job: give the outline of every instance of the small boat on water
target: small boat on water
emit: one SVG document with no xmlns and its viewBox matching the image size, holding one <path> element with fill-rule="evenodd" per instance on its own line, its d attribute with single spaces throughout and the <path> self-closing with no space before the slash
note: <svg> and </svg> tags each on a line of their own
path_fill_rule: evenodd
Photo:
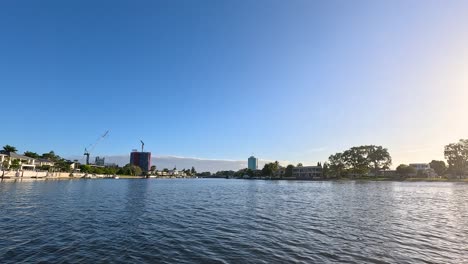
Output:
<svg viewBox="0 0 468 264">
<path fill-rule="evenodd" d="M 115 175 L 113 178 L 115 179 L 119 179 L 119 176 Z"/>
</svg>

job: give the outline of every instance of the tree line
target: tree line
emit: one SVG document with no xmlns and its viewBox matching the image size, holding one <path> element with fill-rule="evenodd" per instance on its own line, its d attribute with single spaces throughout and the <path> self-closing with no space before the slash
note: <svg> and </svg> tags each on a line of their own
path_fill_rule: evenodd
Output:
<svg viewBox="0 0 468 264">
<path fill-rule="evenodd" d="M 447 161 L 447 165 L 445 161 L 437 160 L 432 160 L 429 164 L 436 174 L 440 176 L 444 176 L 448 175 L 455 176 L 461 178 L 468 174 L 468 139 L 461 139 L 457 142 L 448 144 L 444 148 L 444 157 Z M 407 177 L 411 175 L 416 175 L 419 177 L 423 177 L 427 176 L 424 171 L 418 171 L 414 168 L 405 164 L 400 164 L 396 169 L 397 173 L 402 176 Z"/>
<path fill-rule="evenodd" d="M 381 146 L 369 145 L 365 145 L 363 146 L 353 147 L 345 151 L 334 154 L 329 157 L 328 162 L 324 164 L 324 173 L 330 176 L 340 178 L 348 176 L 367 175 L 370 173 L 376 174 L 382 170 L 388 170 L 392 164 L 392 159 L 387 149 Z"/>
<path fill-rule="evenodd" d="M 329 156 L 328 161 L 323 164 L 319 163 L 317 165 L 323 167 L 323 172 L 324 178 L 335 178 L 356 177 L 368 175 L 376 175 L 382 171 L 389 170 L 393 162 L 388 149 L 381 146 L 371 145 L 364 145 L 351 148 L 334 154 Z M 430 167 L 440 176 L 448 174 L 461 177 L 467 174 L 468 162 L 468 139 L 461 139 L 457 142 L 449 144 L 444 147 L 444 156 L 447 161 L 433 160 L 429 163 Z M 247 174 L 250 177 L 283 177 L 287 178 L 292 176 L 292 171 L 295 166 L 291 164 L 287 165 L 286 168 L 281 167 L 278 161 L 265 164 L 261 170 L 242 169 L 238 171 L 219 171 L 213 175 L 209 172 L 197 173 L 194 167 L 182 171 L 188 175 L 207 177 L 242 177 Z M 86 165 L 81 165 L 80 170 L 85 173 L 106 174 L 138 175 L 142 175 L 142 170 L 137 166 L 128 164 L 123 167 L 98 167 Z M 25 151 L 23 155 L 29 157 L 36 159 L 42 158 L 54 162 L 54 169 L 60 171 L 69 172 L 71 161 L 65 159 L 56 154 L 52 151 L 40 155 L 31 151 Z M 418 172 L 411 166 L 405 164 L 401 164 L 395 169 L 398 174 L 404 177 L 424 172 Z M 18 160 L 13 160 L 10 165 L 6 160 L 3 165 L 3 168 L 19 169 L 20 165 Z M 16 153 L 17 149 L 10 145 L 4 145 L 2 151 L 8 153 L 12 152 Z M 156 167 L 152 166 L 150 173 L 155 173 Z M 280 169 L 284 169 L 284 174 L 276 174 Z M 49 170 L 50 166 L 44 166 L 40 169 Z M 303 166 L 300 162 L 297 167 Z M 167 168 L 162 171 L 169 171 Z"/>
<path fill-rule="evenodd" d="M 380 171 L 384 171 L 389 169 L 392 163 L 391 157 L 387 149 L 380 146 L 368 145 L 366 146 L 353 147 L 345 151 L 334 154 L 329 157 L 328 162 L 324 164 L 324 173 L 330 177 L 335 177 L 339 178 L 344 177 L 374 174 L 375 175 Z M 444 147 L 444 156 L 447 161 L 447 165 L 444 161 L 438 160 L 432 160 L 429 164 L 430 168 L 439 176 L 446 176 L 447 174 L 461 177 L 467 174 L 468 170 L 468 139 L 460 139 L 458 142 L 449 144 Z M 413 167 L 406 164 L 400 164 L 396 169 L 397 174 L 403 177 L 415 176 L 420 177 L 426 177 L 426 171 L 420 170 L 418 171 Z"/>
<path fill-rule="evenodd" d="M 236 171 L 231 170 L 225 171 L 219 171 L 210 176 L 212 177 L 221 178 L 230 178 L 228 177 L 237 178 L 242 178 L 246 176 L 252 178 L 256 177 L 260 177 L 279 178 L 279 179 L 292 177 L 293 168 L 298 167 L 303 167 L 302 163 L 299 163 L 295 166 L 291 164 L 287 165 L 285 168 L 280 165 L 278 161 L 266 163 L 261 170 L 252 170 L 247 168 Z M 285 170 L 282 175 L 277 172 L 281 170 Z M 320 162 L 316 165 L 321 166 Z"/>
<path fill-rule="evenodd" d="M 322 167 L 323 178 L 351 178 L 371 176 L 377 176 L 390 169 L 392 165 L 392 158 L 387 148 L 375 145 L 364 145 L 349 148 L 349 149 L 330 155 L 327 161 L 323 165 L 319 162 L 317 165 Z M 462 139 L 458 142 L 449 144 L 444 147 L 444 156 L 447 162 L 439 160 L 432 160 L 429 164 L 430 168 L 439 176 L 455 175 L 461 177 L 468 173 L 468 139 Z M 243 178 L 244 176 L 255 177 L 270 177 L 287 178 L 292 177 L 293 168 L 302 166 L 301 162 L 295 166 L 290 164 L 283 168 L 277 161 L 265 164 L 261 170 L 242 169 L 237 171 L 219 171 L 212 175 L 212 177 L 226 177 Z M 423 177 L 427 177 L 426 172 L 422 170 L 418 171 L 413 167 L 405 164 L 401 164 L 395 170 L 396 174 L 403 178 L 411 176 Z M 284 174 L 277 174 L 279 169 L 284 169 Z"/>
</svg>

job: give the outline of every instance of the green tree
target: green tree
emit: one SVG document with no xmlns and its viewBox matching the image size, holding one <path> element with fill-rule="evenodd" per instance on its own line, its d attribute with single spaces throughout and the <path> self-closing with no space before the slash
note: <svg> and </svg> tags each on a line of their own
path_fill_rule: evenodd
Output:
<svg viewBox="0 0 468 264">
<path fill-rule="evenodd" d="M 42 165 L 40 168 L 40 170 L 46 171 L 50 171 L 51 166 L 49 165 Z"/>
<path fill-rule="evenodd" d="M 345 163 L 348 165 L 350 172 L 355 173 L 353 174 L 363 175 L 367 174 L 369 171 L 369 166 L 370 162 L 367 158 L 367 150 L 365 147 L 359 146 L 361 147 L 353 147 L 348 150 L 344 151 L 342 157 Z"/>
<path fill-rule="evenodd" d="M 262 170 L 262 175 L 265 176 L 269 176 L 273 173 L 272 172 L 271 168 L 270 163 L 266 163 L 268 164 L 265 164 Z"/>
<path fill-rule="evenodd" d="M 100 167 L 93 167 L 94 173 L 97 174 L 106 174 L 106 168 Z"/>
<path fill-rule="evenodd" d="M 381 146 L 369 145 L 364 145 L 350 148 L 342 153 L 338 153 L 329 157 L 330 169 L 330 173 L 333 173 L 338 176 L 345 172 L 349 172 L 360 175 L 366 175 L 371 171 L 377 174 L 377 172 L 383 169 L 389 169 L 392 162 L 391 157 L 387 149 Z"/>
<path fill-rule="evenodd" d="M 447 167 L 444 161 L 442 161 L 432 160 L 429 164 L 432 169 L 438 174 L 436 175 L 443 176 L 447 170 Z"/>
<path fill-rule="evenodd" d="M 418 170 L 416 172 L 416 176 L 419 178 L 429 177 L 428 176 L 427 174 L 426 171 L 421 170 Z"/>
<path fill-rule="evenodd" d="M 277 161 L 275 161 L 274 164 L 274 168 L 278 169 L 280 166 L 279 162 Z"/>
<path fill-rule="evenodd" d="M 235 172 L 231 170 L 229 171 L 219 171 L 215 173 L 215 176 L 220 177 L 226 178 L 234 176 Z"/>
<path fill-rule="evenodd" d="M 114 175 L 117 174 L 117 169 L 114 167 L 105 167 L 104 170 L 104 174 L 110 175 Z"/>
<path fill-rule="evenodd" d="M 9 145 L 5 145 L 4 147 L 3 145 L 3 149 L 4 151 L 9 153 L 10 152 L 17 152 L 17 149 L 13 146 Z"/>
<path fill-rule="evenodd" d="M 82 164 L 80 167 L 80 171 L 84 173 L 92 173 L 92 167 L 89 165 Z"/>
<path fill-rule="evenodd" d="M 206 177 L 210 177 L 212 175 L 211 172 L 207 171 L 209 172 L 203 172 L 198 174 L 197 176 Z"/>
<path fill-rule="evenodd" d="M 376 174 L 381 170 L 388 170 L 392 164 L 392 160 L 390 155 L 387 149 L 380 146 L 370 145 L 368 146 L 364 146 L 365 149 L 366 147 L 367 154 L 367 158 L 369 162 L 370 167 L 374 172 Z"/>
<path fill-rule="evenodd" d="M 444 153 L 446 159 L 448 163 L 449 169 L 452 173 L 459 175 L 461 177 L 465 173 L 468 163 L 468 139 L 461 139 L 456 143 L 452 143 L 445 146 Z"/>
<path fill-rule="evenodd" d="M 5 170 L 9 169 L 9 161 L 10 157 L 6 156 L 8 157 L 5 157 L 5 158 L 1 165 L 2 165 L 2 179 L 3 179 L 5 172 Z"/>
<path fill-rule="evenodd" d="M 295 166 L 298 167 L 303 167 L 303 164 L 301 163 L 299 163 Z"/>
<path fill-rule="evenodd" d="M 278 171 L 279 167 L 279 163 L 280 162 L 276 161 L 273 163 L 269 163 L 265 164 L 263 169 L 262 170 L 262 175 L 265 176 L 273 176 L 276 171 Z"/>
<path fill-rule="evenodd" d="M 326 162 L 325 161 L 322 167 L 322 172 L 323 176 L 325 179 L 330 178 L 330 175 L 329 164 Z"/>
<path fill-rule="evenodd" d="M 293 171 L 294 165 L 290 164 L 286 167 L 285 172 L 285 177 L 292 177 L 293 173 Z"/>
<path fill-rule="evenodd" d="M 9 165 L 10 165 L 9 163 L 10 157 L 6 156 L 3 162 L 2 163 L 2 168 L 5 169 L 9 169 Z"/>
<path fill-rule="evenodd" d="M 329 157 L 329 161 L 328 176 L 331 177 L 341 178 L 345 175 L 347 170 L 347 166 L 343 158 L 343 153 L 337 153 Z"/>
<path fill-rule="evenodd" d="M 40 157 L 37 153 L 29 151 L 25 151 L 23 155 L 29 157 L 36 159 L 38 159 Z"/>
<path fill-rule="evenodd" d="M 126 165 L 118 171 L 118 174 L 124 175 L 139 176 L 143 174 L 142 169 L 138 166 L 133 165 L 129 164 Z"/>
<path fill-rule="evenodd" d="M 195 175 L 196 173 L 196 171 L 194 167 L 192 165 L 191 171 L 191 175 Z"/>
<path fill-rule="evenodd" d="M 242 178 L 246 175 L 250 177 L 253 177 L 254 176 L 254 172 L 250 169 L 246 168 L 244 169 L 242 169 L 236 172 L 235 172 L 233 176 L 237 178 Z"/>
<path fill-rule="evenodd" d="M 54 161 L 54 166 L 58 171 L 65 172 L 69 172 L 71 171 L 70 164 L 71 166 L 71 162 L 64 159 L 59 159 Z"/>
<path fill-rule="evenodd" d="M 49 160 L 55 162 L 57 162 L 61 160 L 61 157 L 57 155 L 56 155 L 54 151 L 50 151 L 49 153 L 43 153 L 41 156 L 41 158 Z"/>
<path fill-rule="evenodd" d="M 414 174 L 416 173 L 416 169 L 414 167 L 406 165 L 407 164 L 400 164 L 396 169 L 396 171 L 400 176 L 407 177 L 412 174 Z"/>
<path fill-rule="evenodd" d="M 132 176 L 133 175 L 137 176 L 142 175 L 143 171 L 142 170 L 139 166 L 134 166 L 134 164 L 131 168 L 132 173 L 133 172 Z"/>
<path fill-rule="evenodd" d="M 21 165 L 20 164 L 20 160 L 16 159 L 12 161 L 10 167 L 11 169 L 16 170 L 20 169 Z"/>
</svg>

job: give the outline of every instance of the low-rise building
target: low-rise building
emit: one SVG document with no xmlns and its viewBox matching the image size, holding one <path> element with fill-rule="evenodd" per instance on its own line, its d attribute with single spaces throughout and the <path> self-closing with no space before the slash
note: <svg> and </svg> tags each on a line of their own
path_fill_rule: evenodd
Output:
<svg viewBox="0 0 468 264">
<path fill-rule="evenodd" d="M 50 160 L 41 158 L 37 159 L 36 158 L 35 164 L 36 162 L 36 167 L 40 168 L 44 166 L 52 167 L 54 166 L 54 162 Z"/>
<path fill-rule="evenodd" d="M 438 176 L 436 172 L 430 167 L 430 164 L 426 163 L 410 163 L 409 166 L 414 168 L 416 170 L 416 174 L 410 176 L 416 176 L 421 175 L 427 177 L 433 178 Z"/>
<path fill-rule="evenodd" d="M 279 178 L 283 178 L 285 175 L 285 168 L 281 166 L 280 166 L 276 172 L 275 170 L 274 177 Z"/>
<path fill-rule="evenodd" d="M 76 160 L 72 162 L 70 161 L 69 160 L 70 170 L 76 172 L 80 171 L 80 168 L 81 164 Z"/>
<path fill-rule="evenodd" d="M 159 176 L 168 176 L 168 172 L 162 171 L 156 171 L 156 175 Z"/>
<path fill-rule="evenodd" d="M 19 167 L 16 169 L 19 170 L 35 170 L 36 166 L 34 158 L 29 157 L 22 155 L 17 154 L 13 152 L 4 152 L 0 153 L 0 158 L 2 169 L 12 168 L 11 167 L 15 162 L 17 159 Z"/>
<path fill-rule="evenodd" d="M 304 166 L 300 167 L 297 167 L 293 168 L 292 173 L 293 177 L 297 179 L 321 179 L 323 178 L 322 167 L 320 166 Z"/>
<path fill-rule="evenodd" d="M 416 169 L 416 171 L 425 170 L 431 169 L 430 165 L 427 163 L 412 163 L 408 165 Z"/>
</svg>

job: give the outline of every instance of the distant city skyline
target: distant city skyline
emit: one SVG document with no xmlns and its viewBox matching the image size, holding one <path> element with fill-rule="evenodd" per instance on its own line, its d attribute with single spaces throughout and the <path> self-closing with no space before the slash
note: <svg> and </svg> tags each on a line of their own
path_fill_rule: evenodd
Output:
<svg viewBox="0 0 468 264">
<path fill-rule="evenodd" d="M 393 160 L 393 165 L 443 160 L 443 146 L 468 136 L 467 112 L 468 84 L 468 1 L 252 1 L 137 1 L 4 1 L 0 3 L 0 58 L 0 83 L 3 108 L 0 143 L 14 145 L 21 153 L 28 151 L 43 153 L 53 150 L 62 157 L 82 157 L 83 151 L 108 129 L 110 134 L 96 146 L 91 155 L 103 157 L 127 155 L 133 149 L 140 149 L 140 139 L 144 140 L 146 149 L 155 157 L 170 156 L 204 161 L 203 166 L 217 167 L 220 161 L 246 161 L 253 152 L 258 159 L 308 165 L 326 161 L 330 155 L 354 146 L 374 144 L 388 148 Z"/>
<path fill-rule="evenodd" d="M 199 172 L 209 171 L 214 172 L 225 170 L 231 170 L 235 171 L 249 167 L 248 166 L 247 158 L 243 160 L 213 159 L 207 159 L 192 157 L 184 157 L 165 155 L 160 156 L 151 156 L 151 164 L 156 166 L 158 170 L 162 170 L 165 168 L 172 170 L 175 166 L 178 170 L 187 169 L 191 169 L 192 165 Z M 110 155 L 104 156 L 106 163 L 115 164 L 123 166 L 129 163 L 130 154 L 124 154 L 120 155 Z M 258 159 L 259 169 L 261 169 L 267 163 L 273 162 L 276 160 L 270 160 Z M 84 159 L 80 156 L 69 156 L 65 158 L 72 160 L 77 160 L 83 163 Z M 284 160 L 277 161 L 282 165 L 285 166 L 291 162 Z"/>
</svg>

